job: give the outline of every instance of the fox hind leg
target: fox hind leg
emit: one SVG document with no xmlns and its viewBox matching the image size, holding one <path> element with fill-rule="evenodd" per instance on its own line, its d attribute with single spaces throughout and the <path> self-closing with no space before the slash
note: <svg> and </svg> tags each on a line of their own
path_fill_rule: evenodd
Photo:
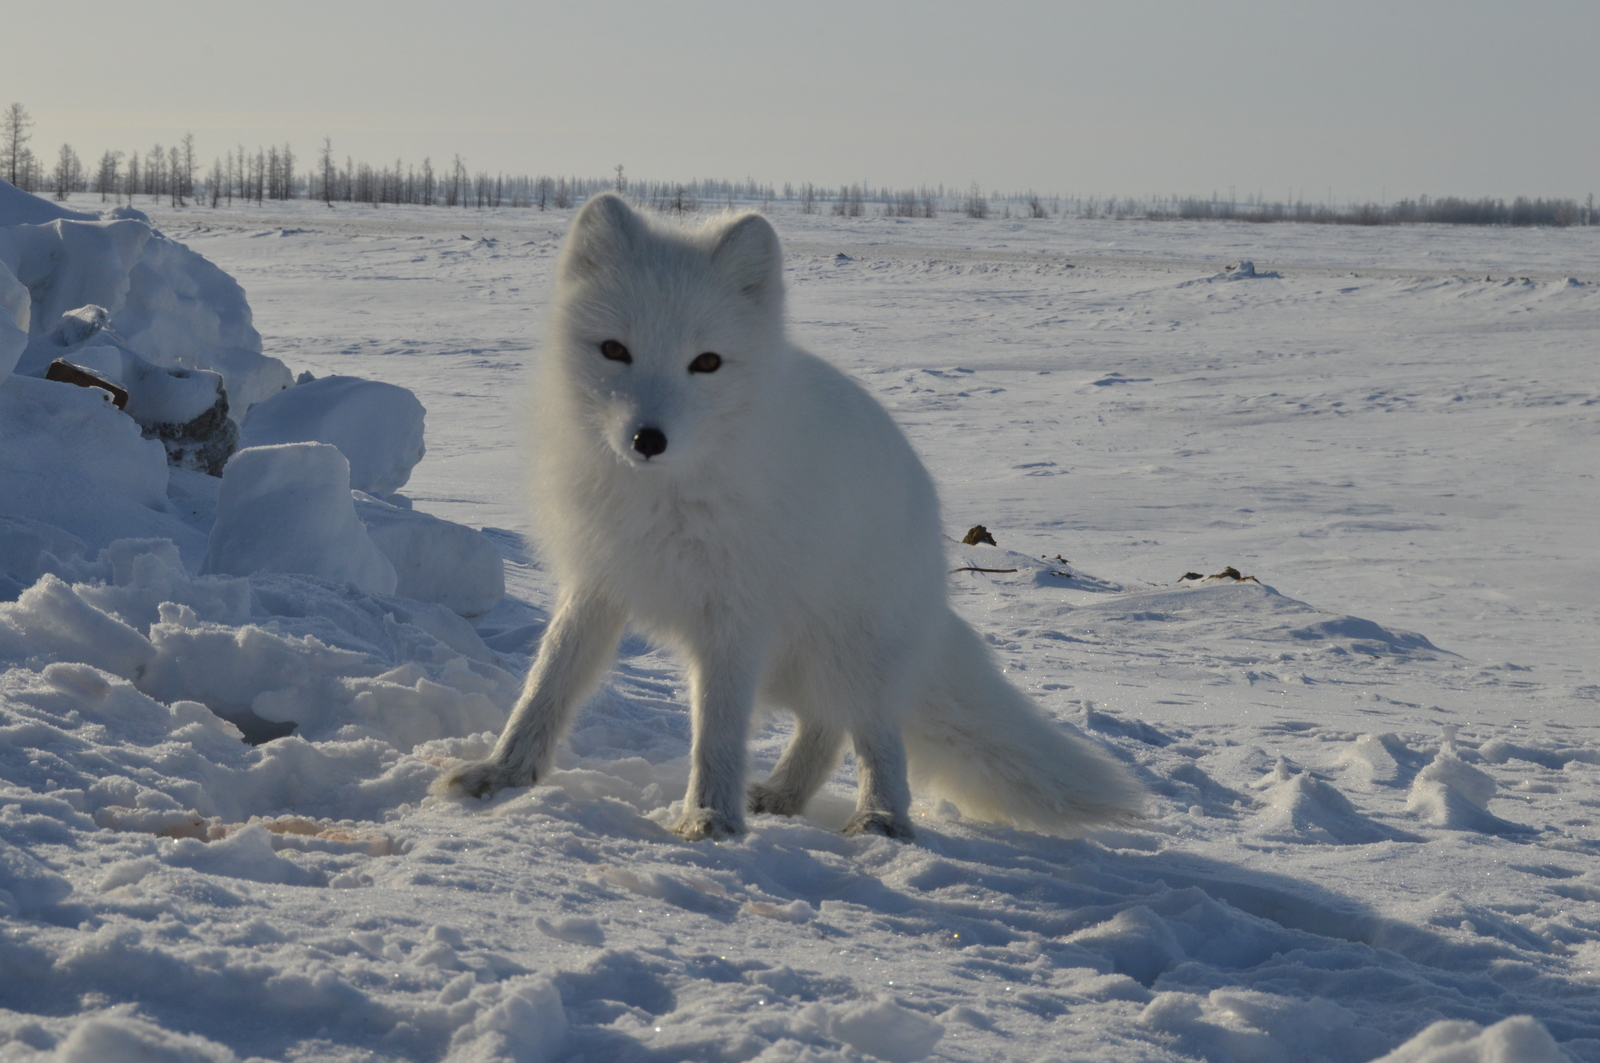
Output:
<svg viewBox="0 0 1600 1063">
<path fill-rule="evenodd" d="M 844 834 L 874 834 L 910 841 L 915 835 L 909 819 L 910 796 L 905 750 L 899 727 L 891 721 L 871 726 L 863 726 L 853 734 L 858 782 L 857 809 L 844 828 Z"/>
<path fill-rule="evenodd" d="M 836 766 L 843 740 L 843 731 L 838 726 L 819 722 L 807 715 L 796 719 L 796 731 L 767 781 L 750 785 L 747 805 L 751 812 L 791 816 L 801 813 L 808 802 Z"/>
</svg>

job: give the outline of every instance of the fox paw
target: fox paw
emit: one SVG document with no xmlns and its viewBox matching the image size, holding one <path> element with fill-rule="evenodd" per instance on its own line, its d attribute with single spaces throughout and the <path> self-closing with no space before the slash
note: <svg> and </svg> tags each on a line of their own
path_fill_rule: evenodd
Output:
<svg viewBox="0 0 1600 1063">
<path fill-rule="evenodd" d="M 744 832 L 744 823 L 711 809 L 688 809 L 673 829 L 677 835 L 687 841 L 718 840 L 729 838 Z"/>
<path fill-rule="evenodd" d="M 465 765 L 442 774 L 431 787 L 434 793 L 441 796 L 486 798 L 502 789 L 533 785 L 534 779 L 530 773 L 518 772 L 492 759 Z"/>
<path fill-rule="evenodd" d="M 909 822 L 886 811 L 856 812 L 846 824 L 842 832 L 846 836 L 870 834 L 903 841 L 910 841 L 914 839 L 915 833 Z"/>
<path fill-rule="evenodd" d="M 762 783 L 754 783 L 749 786 L 747 798 L 747 810 L 754 814 L 772 814 L 786 816 L 792 816 L 798 814 L 803 810 L 804 802 L 796 799 L 793 795 Z"/>
</svg>

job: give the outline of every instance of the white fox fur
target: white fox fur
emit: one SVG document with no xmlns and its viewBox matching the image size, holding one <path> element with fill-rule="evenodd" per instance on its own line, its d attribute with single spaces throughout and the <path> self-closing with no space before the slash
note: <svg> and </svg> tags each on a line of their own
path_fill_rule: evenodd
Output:
<svg viewBox="0 0 1600 1063">
<path fill-rule="evenodd" d="M 836 765 L 847 735 L 856 755 L 859 801 L 846 830 L 910 838 L 908 773 L 975 816 L 1062 834 L 1128 816 L 1140 801 L 1137 783 L 1090 742 L 1055 725 L 1001 676 L 978 635 L 949 608 L 936 491 L 922 463 L 883 408 L 844 373 L 789 343 L 785 336 L 781 249 L 771 224 L 753 212 L 685 231 L 653 223 L 610 194 L 589 201 L 574 219 L 559 263 L 549 340 L 541 356 L 534 408 L 535 525 L 561 587 L 559 602 L 519 700 L 490 759 L 446 773 L 440 791 L 479 796 L 544 776 L 570 719 L 609 665 L 626 622 L 683 653 L 692 685 L 693 763 L 678 833 L 689 840 L 742 832 L 745 811 L 798 814 Z M 747 737 L 758 697 L 795 714 L 796 734 L 768 780 L 746 787 Z"/>
</svg>

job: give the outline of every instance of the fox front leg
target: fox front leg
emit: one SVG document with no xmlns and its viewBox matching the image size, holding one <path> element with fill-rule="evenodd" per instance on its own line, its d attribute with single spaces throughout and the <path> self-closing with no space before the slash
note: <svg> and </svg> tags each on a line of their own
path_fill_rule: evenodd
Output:
<svg viewBox="0 0 1600 1063">
<path fill-rule="evenodd" d="M 682 816 L 673 830 L 686 840 L 719 839 L 742 833 L 745 827 L 743 814 L 748 731 L 758 682 L 759 652 L 748 646 L 748 635 L 746 646 L 698 652 L 691 671 L 693 702 L 693 732 L 690 775 Z"/>
<path fill-rule="evenodd" d="M 518 701 L 489 759 L 450 770 L 435 783 L 435 792 L 448 795 L 483 797 L 505 788 L 532 785 L 549 769 L 556 744 L 567 729 L 575 708 L 590 694 L 612 658 L 626 619 L 626 612 L 616 604 L 592 592 L 576 591 L 563 595 L 543 639 Z"/>
</svg>

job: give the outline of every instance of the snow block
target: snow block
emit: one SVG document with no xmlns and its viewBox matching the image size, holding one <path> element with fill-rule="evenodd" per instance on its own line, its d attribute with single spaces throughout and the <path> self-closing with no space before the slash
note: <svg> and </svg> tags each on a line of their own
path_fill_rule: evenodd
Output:
<svg viewBox="0 0 1600 1063">
<path fill-rule="evenodd" d="M 371 593 L 393 594 L 397 581 L 395 568 L 374 544 L 357 515 L 350 495 L 350 465 L 336 447 L 319 443 L 296 443 L 273 446 L 259 446 L 239 451 L 226 466 L 218 494 L 217 515 L 200 573 L 243 576 L 258 572 L 302 573 L 337 582 L 349 582 Z"/>
<path fill-rule="evenodd" d="M 349 459 L 351 487 L 375 496 L 388 496 L 403 486 L 424 454 L 424 407 L 408 389 L 382 382 L 344 376 L 331 376 L 302 382 L 251 408 L 242 425 L 241 446 L 249 448 L 289 443 L 316 442 L 335 446 Z"/>
<path fill-rule="evenodd" d="M 14 370 L 28 342 L 28 329 L 31 318 L 31 304 L 28 291 L 4 263 L 0 261 L 0 378 L 8 375 Z"/>
<path fill-rule="evenodd" d="M 397 507 L 358 490 L 352 493 L 357 514 L 375 544 L 392 563 L 397 573 L 396 595 L 443 605 L 460 616 L 473 617 L 489 612 L 505 595 L 503 559 L 487 538 L 474 529 L 413 510 Z"/>
<path fill-rule="evenodd" d="M 50 514 L 63 507 L 90 511 L 107 509 L 108 497 L 124 499 L 160 512 L 166 508 L 167 464 L 161 444 L 141 438 L 140 427 L 112 405 L 110 393 L 69 384 L 12 375 L 0 387 L 0 510 L 11 516 L 43 520 L 87 538 L 83 529 L 101 523 L 91 515 L 80 521 L 57 519 Z"/>
</svg>

